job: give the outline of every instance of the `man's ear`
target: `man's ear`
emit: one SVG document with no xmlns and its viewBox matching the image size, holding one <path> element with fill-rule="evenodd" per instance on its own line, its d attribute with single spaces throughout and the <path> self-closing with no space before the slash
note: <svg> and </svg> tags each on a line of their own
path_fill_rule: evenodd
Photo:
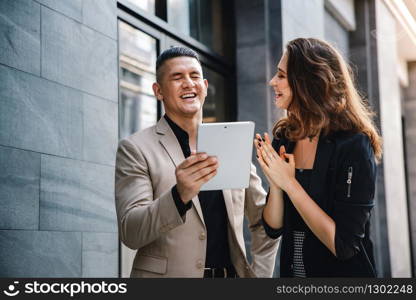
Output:
<svg viewBox="0 0 416 300">
<path fill-rule="evenodd" d="M 163 96 L 161 92 L 161 88 L 159 84 L 160 83 L 154 82 L 156 83 L 153 83 L 152 87 L 154 94 L 157 99 L 157 100 L 162 101 L 163 101 Z"/>
<path fill-rule="evenodd" d="M 208 91 L 208 80 L 206 79 L 204 79 L 204 84 L 206 88 L 205 89 L 205 95 L 204 95 L 206 98 Z"/>
</svg>

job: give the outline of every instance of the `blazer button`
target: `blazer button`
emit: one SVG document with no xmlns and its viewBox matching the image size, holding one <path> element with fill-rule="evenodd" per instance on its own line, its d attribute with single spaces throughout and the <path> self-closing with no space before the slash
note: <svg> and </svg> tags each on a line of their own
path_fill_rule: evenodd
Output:
<svg viewBox="0 0 416 300">
<path fill-rule="evenodd" d="M 197 265 L 196 265 L 198 269 L 200 269 L 204 267 L 203 261 L 202 260 L 198 260 L 197 263 Z"/>
<path fill-rule="evenodd" d="M 206 239 L 206 235 L 203 231 L 199 236 L 200 241 L 201 240 L 205 240 Z"/>
</svg>

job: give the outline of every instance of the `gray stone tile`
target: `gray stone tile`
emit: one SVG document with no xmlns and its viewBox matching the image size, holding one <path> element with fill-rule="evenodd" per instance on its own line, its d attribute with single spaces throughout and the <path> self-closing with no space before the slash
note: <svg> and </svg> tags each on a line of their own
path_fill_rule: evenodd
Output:
<svg viewBox="0 0 416 300">
<path fill-rule="evenodd" d="M 295 38 L 302 37 L 309 37 L 324 38 L 324 8 L 322 0 L 313 1 L 293 0 L 284 0 L 282 3 L 282 16 L 284 44 Z M 299 11 L 304 11 L 308 12 L 308 17 L 304 18 L 304 14 L 300 14 Z"/>
<path fill-rule="evenodd" d="M 268 126 L 267 113 L 267 109 L 268 105 L 267 101 L 267 88 L 266 84 L 262 83 L 256 83 L 252 84 L 240 85 L 238 88 L 238 120 L 250 120 L 254 121 L 256 125 L 255 132 L 262 132 L 267 131 Z"/>
<path fill-rule="evenodd" d="M 328 10 L 325 10 L 324 17 L 325 36 L 325 40 L 332 44 L 332 45 L 338 49 L 345 59 L 348 59 L 349 47 L 349 34 L 347 30 L 342 26 Z"/>
<path fill-rule="evenodd" d="M 81 188 L 83 204 L 83 211 L 85 212 L 86 216 L 84 220 L 84 231 L 105 232 L 117 232 L 117 221 L 114 200 L 114 167 L 110 167 L 91 163 L 84 163 L 82 165 L 82 173 Z"/>
<path fill-rule="evenodd" d="M 91 163 L 44 155 L 41 155 L 41 185 L 40 208 L 40 230 L 82 231 L 107 232 L 117 232 L 117 225 L 114 202 L 114 168 Z"/>
<path fill-rule="evenodd" d="M 82 154 L 82 93 L 62 86 L 32 75 L 0 65 L 0 144 L 13 147 L 62 156 L 80 158 Z"/>
<path fill-rule="evenodd" d="M 235 8 L 237 17 L 236 22 L 237 48 L 244 46 L 251 45 L 264 44 L 265 40 L 265 22 L 260 22 L 265 20 L 264 19 L 265 10 L 264 5 L 264 1 L 260 0 L 249 1 L 241 0 L 237 0 L 235 3 Z"/>
<path fill-rule="evenodd" d="M 28 72 L 38 75 L 40 74 L 40 5 L 30 0 L 17 0 L 13 1 L 0 1 L 0 63 Z"/>
<path fill-rule="evenodd" d="M 83 22 L 84 24 L 114 39 L 117 39 L 117 5 L 116 0 L 88 0 L 83 2 L 82 8 Z"/>
<path fill-rule="evenodd" d="M 65 17 L 43 6 L 41 11 L 42 21 L 42 76 L 52 80 L 106 99 L 117 101 L 118 97 L 117 62 L 117 42 L 83 25 Z"/>
<path fill-rule="evenodd" d="M 61 1 L 53 0 L 35 0 L 38 2 L 46 6 L 63 14 L 80 22 L 82 21 L 82 0 L 59 0 Z M 89 0 L 87 0 L 88 3 Z"/>
<path fill-rule="evenodd" d="M 0 230 L 0 277 L 81 277 L 81 233 L 69 232 L 26 231 L 18 230 Z"/>
<path fill-rule="evenodd" d="M 324 2 L 323 0 L 311 0 L 307 1 L 301 0 L 283 0 L 282 3 L 283 12 L 286 16 L 290 16 L 291 18 L 296 19 L 297 22 L 307 24 L 312 24 L 317 21 L 319 23 L 315 23 L 315 25 L 319 25 L 323 22 Z M 312 28 L 308 28 L 308 30 L 316 30 L 321 28 Z M 305 18 L 305 12 L 308 15 Z"/>
<path fill-rule="evenodd" d="M 237 50 L 237 79 L 239 85 L 249 83 L 261 82 L 261 83 L 265 84 L 268 80 L 266 73 L 266 50 L 264 44 L 259 44 L 259 45 L 247 47 L 239 47 Z"/>
<path fill-rule="evenodd" d="M 300 23 L 299 23 L 294 19 L 289 16 L 283 16 L 283 22 L 282 26 L 283 32 L 283 44 L 285 45 L 290 41 L 296 38 L 303 37 L 309 37 L 310 35 L 307 29 Z"/>
<path fill-rule="evenodd" d="M 82 173 L 81 162 L 64 158 L 42 155 L 41 158 L 41 183 L 40 206 L 40 230 L 83 231 L 84 221 L 85 215 L 82 209 L 82 196 L 80 184 Z"/>
<path fill-rule="evenodd" d="M 0 208 L 0 229 L 38 229 L 39 219 L 39 194 L 40 154 L 31 152 L 4 147 L 0 146 L 0 199 L 1 203 Z"/>
<path fill-rule="evenodd" d="M 82 277 L 118 277 L 118 249 L 119 245 L 117 233 L 92 233 L 84 232 L 82 235 Z"/>
<path fill-rule="evenodd" d="M 115 157 L 118 141 L 118 104 L 114 102 L 109 101 L 89 95 L 84 94 L 83 98 L 84 116 L 83 122 L 84 130 L 83 150 L 84 160 L 115 166 Z"/>
</svg>

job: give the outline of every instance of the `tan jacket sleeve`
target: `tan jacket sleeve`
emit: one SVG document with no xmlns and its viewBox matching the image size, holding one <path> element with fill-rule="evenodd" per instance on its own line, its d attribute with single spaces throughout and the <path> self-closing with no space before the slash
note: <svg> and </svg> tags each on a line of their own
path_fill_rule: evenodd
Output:
<svg viewBox="0 0 416 300">
<path fill-rule="evenodd" d="M 180 225 L 184 222 L 176 207 L 171 192 L 170 188 L 158 198 L 154 199 L 153 195 L 152 180 L 150 177 L 147 163 L 143 154 L 134 144 L 127 140 L 122 140 L 119 145 L 116 158 L 115 189 L 115 197 L 120 239 L 128 247 L 132 249 L 138 249 L 150 243 L 158 238 L 162 234 Z"/>
<path fill-rule="evenodd" d="M 249 187 L 245 191 L 245 211 L 249 224 L 249 229 L 251 233 L 251 244 L 252 268 L 257 277 L 272 277 L 274 269 L 276 254 L 280 239 L 272 239 L 268 237 L 261 223 L 262 212 L 265 204 L 266 193 L 262 187 L 260 178 L 256 173 L 256 167 L 252 164 Z"/>
</svg>

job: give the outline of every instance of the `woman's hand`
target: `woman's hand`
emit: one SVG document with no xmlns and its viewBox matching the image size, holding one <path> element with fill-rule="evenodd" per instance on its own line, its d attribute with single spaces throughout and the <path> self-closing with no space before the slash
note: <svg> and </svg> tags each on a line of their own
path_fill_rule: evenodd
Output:
<svg viewBox="0 0 416 300">
<path fill-rule="evenodd" d="M 269 184 L 282 189 L 286 191 L 295 180 L 295 162 L 293 154 L 287 154 L 283 145 L 279 148 L 280 156 L 273 148 L 269 136 L 266 132 L 263 139 L 259 134 L 256 134 L 256 138 L 254 142 L 257 152 L 257 158 L 260 165 L 265 175 L 269 182 Z M 288 162 L 285 161 L 288 159 Z"/>
</svg>

